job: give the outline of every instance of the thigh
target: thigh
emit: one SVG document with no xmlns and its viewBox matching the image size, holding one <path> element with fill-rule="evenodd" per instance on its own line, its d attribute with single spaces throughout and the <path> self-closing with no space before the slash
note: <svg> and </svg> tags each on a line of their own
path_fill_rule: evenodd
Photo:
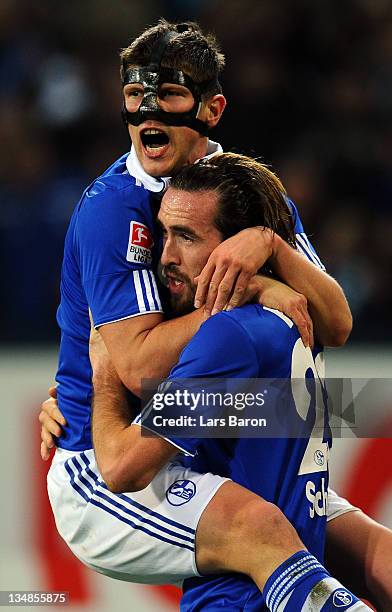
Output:
<svg viewBox="0 0 392 612">
<path fill-rule="evenodd" d="M 94 570 L 117 579 L 152 584 L 177 583 L 186 578 L 198 575 L 195 558 L 195 534 L 200 517 L 209 502 L 226 479 L 210 474 L 196 474 L 175 461 L 162 469 L 147 488 L 136 493 L 114 494 L 108 490 L 99 473 L 92 450 L 76 453 L 71 453 L 58 449 L 48 475 L 48 491 L 58 530 L 73 552 L 80 560 Z"/>
</svg>

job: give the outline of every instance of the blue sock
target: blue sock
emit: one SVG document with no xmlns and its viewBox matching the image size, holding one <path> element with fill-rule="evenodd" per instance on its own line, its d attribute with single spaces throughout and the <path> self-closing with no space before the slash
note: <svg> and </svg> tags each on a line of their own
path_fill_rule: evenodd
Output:
<svg viewBox="0 0 392 612">
<path fill-rule="evenodd" d="M 315 557 L 306 551 L 300 551 L 293 555 L 277 568 L 267 581 L 263 593 L 265 602 L 270 612 L 299 612 L 304 609 L 308 612 L 330 612 L 348 611 L 357 612 L 371 610 L 357 598 L 339 582 L 330 576 L 326 569 L 321 565 Z"/>
</svg>

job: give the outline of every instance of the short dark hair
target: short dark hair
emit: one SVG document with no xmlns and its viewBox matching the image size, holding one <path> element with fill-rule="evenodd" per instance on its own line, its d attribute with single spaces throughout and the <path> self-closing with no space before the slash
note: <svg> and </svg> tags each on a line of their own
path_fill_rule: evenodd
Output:
<svg viewBox="0 0 392 612">
<path fill-rule="evenodd" d="M 156 25 L 147 29 L 127 47 L 121 50 L 120 56 L 121 62 L 120 74 L 122 81 L 128 68 L 132 66 L 144 66 L 149 63 L 152 50 L 157 40 L 168 32 L 178 32 L 178 36 L 169 41 L 164 53 L 161 64 L 163 67 L 181 70 L 191 77 L 196 84 L 209 81 L 218 81 L 219 76 L 224 67 L 225 59 L 214 36 L 210 34 L 204 34 L 198 24 L 191 22 L 186 22 L 179 24 L 169 22 L 162 18 Z M 219 85 L 210 90 L 203 93 L 203 98 L 222 92 Z"/>
<path fill-rule="evenodd" d="M 295 240 L 294 221 L 288 206 L 286 192 L 279 178 L 265 165 L 251 158 L 233 153 L 221 153 L 200 160 L 194 164 L 184 167 L 171 181 L 172 188 L 184 191 L 215 191 L 218 195 L 218 207 L 214 223 L 224 240 L 246 228 L 258 226 L 262 226 L 270 228 L 287 242 L 295 246 Z"/>
</svg>

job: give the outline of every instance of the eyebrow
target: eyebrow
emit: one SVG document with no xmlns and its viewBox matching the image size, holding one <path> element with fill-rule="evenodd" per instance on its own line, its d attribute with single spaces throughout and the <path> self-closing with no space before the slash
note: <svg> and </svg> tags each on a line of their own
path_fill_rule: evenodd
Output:
<svg viewBox="0 0 392 612">
<path fill-rule="evenodd" d="M 199 237 L 192 229 L 185 225 L 175 225 L 170 227 L 171 230 L 177 233 L 185 233 L 195 238 Z"/>
<path fill-rule="evenodd" d="M 174 225 L 169 227 L 170 230 L 176 233 L 185 233 L 195 238 L 199 238 L 199 236 L 189 227 L 185 225 Z M 158 217 L 157 218 L 157 223 L 161 230 L 166 231 L 166 229 Z"/>
</svg>

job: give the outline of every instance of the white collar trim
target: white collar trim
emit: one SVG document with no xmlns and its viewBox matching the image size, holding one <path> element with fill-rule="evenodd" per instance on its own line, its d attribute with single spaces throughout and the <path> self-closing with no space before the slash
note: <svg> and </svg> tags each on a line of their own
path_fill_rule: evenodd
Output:
<svg viewBox="0 0 392 612">
<path fill-rule="evenodd" d="M 150 191 L 157 193 L 164 191 L 168 186 L 170 179 L 170 177 L 155 178 L 147 174 L 144 170 L 136 154 L 134 147 L 132 146 L 126 161 L 126 167 L 130 175 L 136 179 L 136 184 L 144 187 Z M 224 152 L 220 144 L 210 140 L 208 142 L 207 155 L 204 157 L 209 157 L 218 153 Z"/>
</svg>

